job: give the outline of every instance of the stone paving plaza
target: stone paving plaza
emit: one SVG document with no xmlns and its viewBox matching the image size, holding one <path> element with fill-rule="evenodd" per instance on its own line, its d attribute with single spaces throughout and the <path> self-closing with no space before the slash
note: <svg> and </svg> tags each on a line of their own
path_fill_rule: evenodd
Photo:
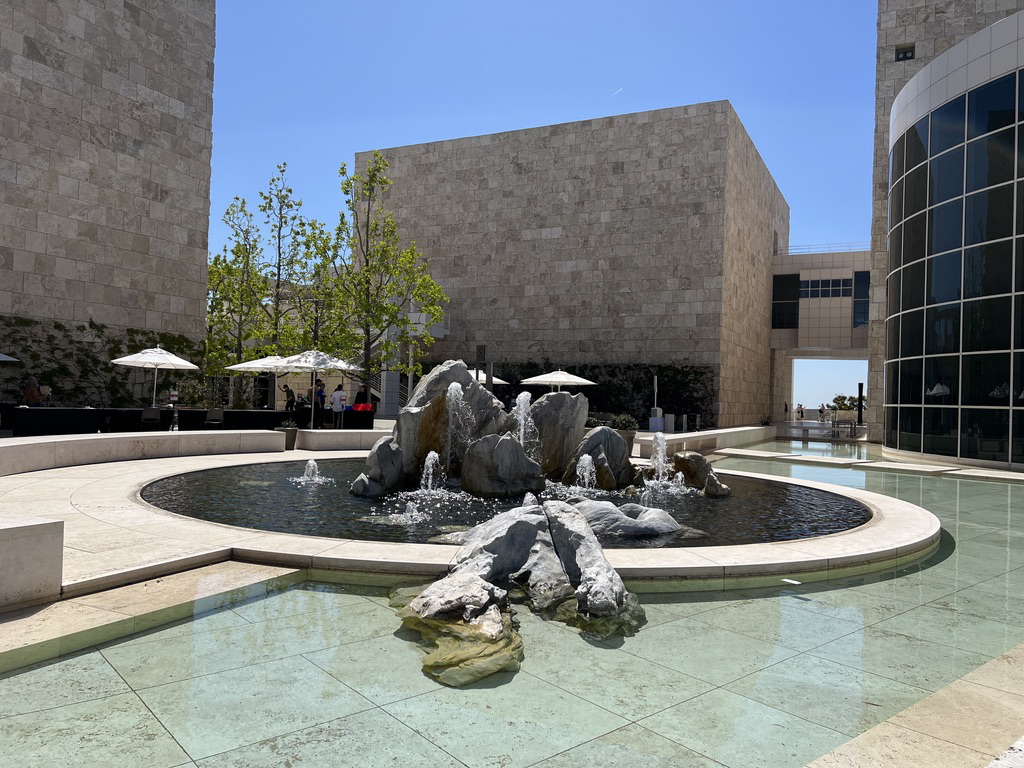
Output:
<svg viewBox="0 0 1024 768">
<path fill-rule="evenodd" d="M 159 523 L 139 518 L 133 492 L 144 478 L 209 465 L 285 458 L 281 453 L 139 460 L 28 472 L 0 478 L 0 514 L 31 514 L 65 520 L 65 577 L 95 586 L 112 571 L 152 566 L 179 557 L 211 558 L 211 564 L 134 583 L 4 615 L 0 682 L 0 765 L 219 766 L 295 765 L 554 766 L 633 765 L 698 766 L 986 766 L 1024 733 L 1024 599 L 1024 555 L 1016 544 L 1024 534 L 1024 484 L 952 474 L 924 474 L 836 465 L 836 461 L 868 459 L 866 445 L 778 443 L 717 460 L 715 467 L 814 480 L 870 490 L 922 506 L 940 518 L 945 532 L 939 549 L 922 562 L 825 582 L 698 592 L 654 592 L 635 579 L 628 584 L 641 595 L 649 621 L 635 637 L 601 643 L 570 629 L 518 611 L 527 654 L 521 671 L 459 689 L 443 688 L 419 671 L 420 652 L 387 604 L 382 576 L 317 569 L 312 552 L 343 551 L 353 543 L 292 537 L 290 547 L 267 543 L 291 538 L 184 520 L 164 513 Z M 227 541 L 246 542 L 253 553 L 278 551 L 282 565 L 253 564 L 210 556 Z"/>
</svg>

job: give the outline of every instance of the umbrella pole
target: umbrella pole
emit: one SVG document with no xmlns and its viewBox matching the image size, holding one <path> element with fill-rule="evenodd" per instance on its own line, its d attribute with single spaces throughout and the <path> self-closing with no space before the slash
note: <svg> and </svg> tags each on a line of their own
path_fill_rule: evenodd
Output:
<svg viewBox="0 0 1024 768">
<path fill-rule="evenodd" d="M 157 378 L 158 368 L 154 368 L 154 380 L 153 389 L 152 406 L 156 407 Z"/>
</svg>

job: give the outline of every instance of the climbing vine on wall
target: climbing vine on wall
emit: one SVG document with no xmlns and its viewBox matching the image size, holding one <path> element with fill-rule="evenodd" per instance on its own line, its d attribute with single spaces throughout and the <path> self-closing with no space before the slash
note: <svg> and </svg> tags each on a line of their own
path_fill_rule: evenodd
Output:
<svg viewBox="0 0 1024 768">
<path fill-rule="evenodd" d="M 0 336 L 3 351 L 21 362 L 0 365 L 0 401 L 23 402 L 23 388 L 28 375 L 35 375 L 41 385 L 49 385 L 52 390 L 51 401 L 54 405 L 103 407 L 137 405 L 146 400 L 143 394 L 147 383 L 152 381 L 152 372 L 110 364 L 109 360 L 158 345 L 201 366 L 205 346 L 182 335 L 138 329 L 113 329 L 96 322 L 66 323 L 0 315 Z M 161 371 L 160 385 L 201 377 L 186 372 Z"/>
</svg>

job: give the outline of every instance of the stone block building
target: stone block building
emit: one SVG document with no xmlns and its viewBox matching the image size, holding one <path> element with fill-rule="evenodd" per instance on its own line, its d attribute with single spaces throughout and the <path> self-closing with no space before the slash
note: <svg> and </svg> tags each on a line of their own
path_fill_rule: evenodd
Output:
<svg viewBox="0 0 1024 768">
<path fill-rule="evenodd" d="M 403 239 L 415 241 L 428 259 L 431 273 L 450 296 L 450 333 L 436 343 L 431 356 L 472 358 L 477 344 L 487 344 L 489 359 L 512 362 L 549 360 L 559 365 L 586 363 L 703 364 L 714 368 L 718 393 L 717 422 L 723 426 L 753 423 L 771 410 L 771 282 L 773 255 L 788 242 L 789 207 L 731 105 L 722 101 L 382 150 L 393 182 L 386 204 L 395 213 Z M 369 152 L 356 157 L 357 170 L 366 166 Z"/>
<path fill-rule="evenodd" d="M 204 333 L 212 130 L 213 57 L 215 42 L 215 0 L 79 0 L 69 3 L 40 0 L 0 1 L 0 315 L 76 324 L 91 320 L 117 328 L 135 328 L 184 334 L 198 341 Z"/>
</svg>

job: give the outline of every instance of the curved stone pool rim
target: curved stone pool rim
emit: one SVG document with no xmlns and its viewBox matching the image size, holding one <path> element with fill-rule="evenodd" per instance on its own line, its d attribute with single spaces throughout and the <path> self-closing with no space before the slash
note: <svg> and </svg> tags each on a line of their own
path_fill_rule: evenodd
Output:
<svg viewBox="0 0 1024 768">
<path fill-rule="evenodd" d="M 720 472 L 727 483 L 730 475 L 805 486 L 853 498 L 871 511 L 871 520 L 855 529 L 825 536 L 782 542 L 728 546 L 662 549 L 605 549 L 609 561 L 635 591 L 723 590 L 795 582 L 821 581 L 900 567 L 927 556 L 939 545 L 940 529 L 938 518 L 919 506 L 872 492 L 812 481 L 726 470 Z M 141 498 L 141 489 L 151 481 L 182 472 L 158 471 L 145 481 L 137 481 L 131 491 L 132 501 L 153 514 L 195 524 L 232 530 L 247 538 L 232 545 L 232 558 L 274 565 L 398 575 L 437 576 L 447 572 L 457 551 L 457 546 L 336 539 L 257 531 L 187 518 L 150 505 Z M 294 461 L 300 457 L 276 454 L 270 461 Z M 232 464 L 252 463 L 255 457 L 247 456 Z M 345 452 L 344 458 L 363 456 L 364 452 Z M 343 456 L 316 454 L 319 460 Z M 247 539 L 258 534 L 259 542 Z M 223 456 L 214 463 L 223 464 Z"/>
</svg>

